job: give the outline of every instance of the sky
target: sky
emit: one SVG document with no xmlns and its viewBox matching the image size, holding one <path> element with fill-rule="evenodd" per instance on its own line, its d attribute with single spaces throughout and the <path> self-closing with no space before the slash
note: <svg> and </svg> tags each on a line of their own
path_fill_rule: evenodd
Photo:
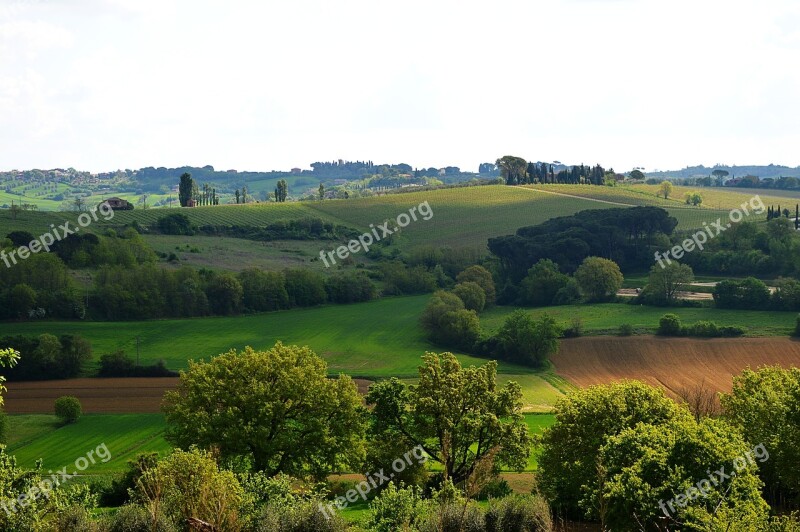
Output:
<svg viewBox="0 0 800 532">
<path fill-rule="evenodd" d="M 800 3 L 795 0 L 724 1 L 574 0 L 483 1 L 413 0 L 258 0 L 0 0 L 0 170 L 69 167 L 96 172 L 148 166 L 213 166 L 218 169 L 259 170 L 306 168 L 314 161 L 345 159 L 476 170 L 479 164 L 509 154 L 533 160 L 596 164 L 619 171 L 677 169 L 694 164 L 800 164 Z"/>
</svg>

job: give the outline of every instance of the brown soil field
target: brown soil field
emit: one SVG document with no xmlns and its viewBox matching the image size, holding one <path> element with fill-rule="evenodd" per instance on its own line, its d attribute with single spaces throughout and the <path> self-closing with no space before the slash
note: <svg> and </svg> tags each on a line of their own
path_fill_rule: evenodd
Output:
<svg viewBox="0 0 800 532">
<path fill-rule="evenodd" d="M 75 396 L 80 400 L 84 413 L 159 413 L 164 392 L 177 387 L 178 378 L 82 378 L 63 380 L 16 382 L 7 383 L 8 391 L 5 395 L 5 411 L 12 414 L 52 413 L 55 399 L 65 395 Z M 360 393 L 365 394 L 371 381 L 354 378 Z"/>
<path fill-rule="evenodd" d="M 732 377 L 749 366 L 753 369 L 763 365 L 800 366 L 800 342 L 787 338 L 727 338 L 707 339 L 685 338 L 666 338 L 651 336 L 637 336 L 625 337 L 598 336 L 572 339 L 562 341 L 559 353 L 551 358 L 557 373 L 580 387 L 626 379 L 636 379 L 665 389 L 674 398 L 681 389 L 693 387 L 703 382 L 707 388 L 717 391 L 731 391 Z"/>
</svg>

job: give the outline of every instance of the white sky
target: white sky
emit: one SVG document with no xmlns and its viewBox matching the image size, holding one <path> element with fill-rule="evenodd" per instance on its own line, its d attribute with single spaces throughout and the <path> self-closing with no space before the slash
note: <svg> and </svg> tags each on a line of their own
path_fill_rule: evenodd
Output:
<svg viewBox="0 0 800 532">
<path fill-rule="evenodd" d="M 212 165 L 219 169 L 260 170 L 306 167 L 315 160 L 357 159 L 410 164 L 420 167 L 452 165 L 475 171 L 479 163 L 510 153 L 534 160 L 597 163 L 622 171 L 637 166 L 653 169 L 675 169 L 692 164 L 800 164 L 800 2 L 787 0 L 738 1 L 560 0 L 505 1 L 379 0 L 182 1 L 173 0 L 0 0 L 0 169 L 70 167 L 93 171 L 149 166 Z"/>
</svg>

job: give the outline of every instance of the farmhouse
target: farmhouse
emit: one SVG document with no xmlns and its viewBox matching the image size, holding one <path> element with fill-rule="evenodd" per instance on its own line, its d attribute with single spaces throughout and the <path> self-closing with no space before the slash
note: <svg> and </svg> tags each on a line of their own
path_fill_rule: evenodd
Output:
<svg viewBox="0 0 800 532">
<path fill-rule="evenodd" d="M 107 203 L 113 210 L 129 210 L 133 209 L 133 205 L 128 201 L 118 197 L 107 198 L 103 203 Z"/>
</svg>

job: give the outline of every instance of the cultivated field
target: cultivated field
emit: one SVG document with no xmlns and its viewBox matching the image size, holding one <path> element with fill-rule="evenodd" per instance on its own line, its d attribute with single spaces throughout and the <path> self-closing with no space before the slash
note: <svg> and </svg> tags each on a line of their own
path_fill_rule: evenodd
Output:
<svg viewBox="0 0 800 532">
<path fill-rule="evenodd" d="M 702 339 L 646 337 L 593 337 L 566 340 L 562 342 L 559 353 L 551 358 L 556 372 L 573 383 L 582 387 L 625 379 L 636 379 L 665 389 L 674 397 L 682 388 L 704 383 L 710 389 L 717 391 L 730 391 L 733 376 L 749 366 L 754 369 L 759 366 L 777 364 L 785 367 L 800 366 L 800 341 L 784 338 L 758 338 Z"/>
</svg>

